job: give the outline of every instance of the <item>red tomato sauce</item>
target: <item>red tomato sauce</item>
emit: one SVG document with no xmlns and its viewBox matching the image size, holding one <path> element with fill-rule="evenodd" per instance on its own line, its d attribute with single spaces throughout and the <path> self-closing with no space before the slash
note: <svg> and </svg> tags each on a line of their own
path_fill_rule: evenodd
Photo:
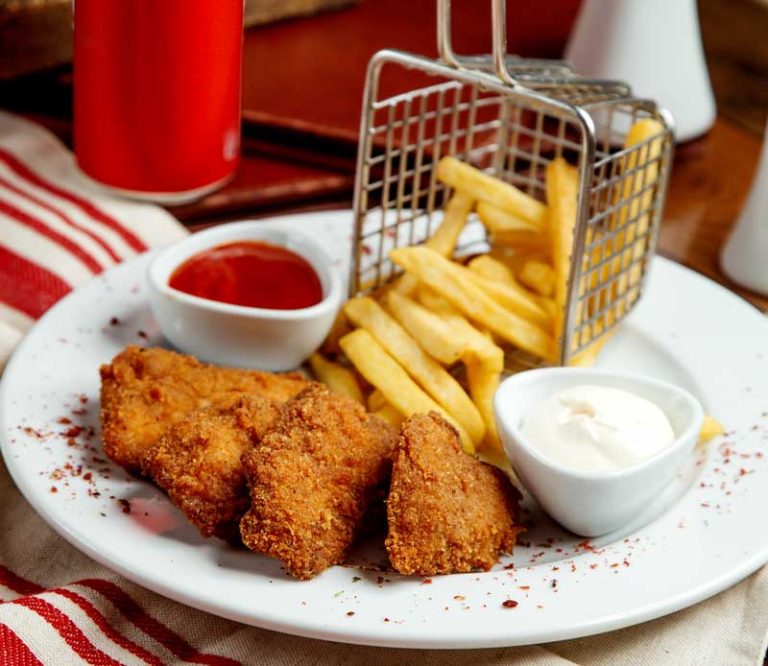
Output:
<svg viewBox="0 0 768 666">
<path fill-rule="evenodd" d="M 307 308 L 322 301 L 322 286 L 314 269 L 304 258 L 285 248 L 264 242 L 244 241 L 223 244 L 195 255 L 183 263 L 174 271 L 169 280 L 170 287 L 195 296 L 225 303 L 252 307 L 285 310 Z"/>
</svg>

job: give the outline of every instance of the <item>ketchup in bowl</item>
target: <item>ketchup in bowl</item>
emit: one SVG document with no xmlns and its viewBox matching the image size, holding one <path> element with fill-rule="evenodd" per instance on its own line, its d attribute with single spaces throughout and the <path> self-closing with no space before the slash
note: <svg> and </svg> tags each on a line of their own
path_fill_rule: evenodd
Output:
<svg viewBox="0 0 768 666">
<path fill-rule="evenodd" d="M 236 305 L 267 309 L 290 310 L 306 308 L 320 303 L 323 297 L 321 284 L 317 274 L 308 261 L 296 253 L 283 247 L 260 241 L 242 241 L 219 245 L 193 256 L 180 265 L 172 274 L 168 283 L 171 288 L 202 298 Z"/>
</svg>

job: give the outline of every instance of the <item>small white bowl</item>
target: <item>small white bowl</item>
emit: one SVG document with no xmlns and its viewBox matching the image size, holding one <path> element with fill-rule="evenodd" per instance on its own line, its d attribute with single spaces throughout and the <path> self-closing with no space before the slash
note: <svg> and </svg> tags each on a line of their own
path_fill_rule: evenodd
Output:
<svg viewBox="0 0 768 666">
<path fill-rule="evenodd" d="M 162 251 L 150 264 L 148 275 L 150 302 L 161 331 L 174 346 L 203 360 L 224 365 L 273 371 L 282 371 L 296 368 L 318 347 L 329 332 L 342 301 L 342 281 L 325 250 L 309 236 L 287 229 L 278 223 L 248 221 L 221 225 L 192 235 Z M 321 282 L 323 297 L 321 302 L 310 307 L 293 310 L 267 309 L 229 304 L 198 297 L 171 288 L 168 283 L 173 271 L 186 260 L 201 252 L 219 245 L 239 241 L 261 241 L 284 247 L 300 255 L 312 265 Z"/>
<path fill-rule="evenodd" d="M 589 537 L 601 536 L 622 527 L 638 515 L 673 479 L 696 445 L 703 418 L 702 406 L 690 393 L 666 382 L 639 376 L 585 368 L 546 368 L 523 372 L 512 376 L 502 382 L 494 398 L 495 417 L 506 454 L 522 482 L 547 513 L 572 532 Z M 523 417 L 540 401 L 559 391 L 581 384 L 600 385 L 627 390 L 654 403 L 665 413 L 673 428 L 675 440 L 671 446 L 645 461 L 623 470 L 591 473 L 573 470 L 541 454 L 520 430 Z"/>
</svg>

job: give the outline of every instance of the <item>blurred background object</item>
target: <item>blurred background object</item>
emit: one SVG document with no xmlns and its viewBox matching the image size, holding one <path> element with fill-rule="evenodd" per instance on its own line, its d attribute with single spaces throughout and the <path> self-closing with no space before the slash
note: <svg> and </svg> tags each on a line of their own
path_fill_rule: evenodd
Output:
<svg viewBox="0 0 768 666">
<path fill-rule="evenodd" d="M 654 100 L 671 112 L 675 120 L 676 140 L 685 141 L 698 137 L 711 129 L 716 117 L 715 101 L 708 74 L 701 38 L 696 0 L 642 0 L 584 0 L 564 54 L 579 73 L 596 78 L 628 81 L 636 95 Z"/>
<path fill-rule="evenodd" d="M 746 204 L 723 249 L 721 257 L 721 266 L 726 275 L 736 282 L 756 292 L 768 296 L 768 123 L 766 123 L 761 157 Z"/>
<path fill-rule="evenodd" d="M 72 0 L 0 0 L 0 79 L 6 79 L 59 66 L 71 62 L 72 56 Z"/>
<path fill-rule="evenodd" d="M 243 14 L 243 0 L 163 0 L 157 3 L 150 0 L 77 0 L 74 22 L 74 148 L 78 166 L 92 179 L 120 195 L 168 204 L 188 203 L 216 190 L 232 178 L 239 162 L 240 151 Z"/>
<path fill-rule="evenodd" d="M 0 80 L 44 70 L 71 62 L 73 53 L 72 42 L 72 12 L 73 0 L 0 0 Z M 261 25 L 287 18 L 310 15 L 328 9 L 337 9 L 360 0 L 245 0 L 245 27 Z M 108 3 L 116 0 L 101 0 Z"/>
<path fill-rule="evenodd" d="M 360 0 L 245 0 L 245 27 L 269 23 L 286 18 L 311 15 L 323 10 L 340 8 Z"/>
<path fill-rule="evenodd" d="M 717 100 L 719 113 L 756 134 L 762 133 L 768 106 L 768 0 L 700 0 L 699 7 L 702 34 L 710 76 Z"/>
</svg>

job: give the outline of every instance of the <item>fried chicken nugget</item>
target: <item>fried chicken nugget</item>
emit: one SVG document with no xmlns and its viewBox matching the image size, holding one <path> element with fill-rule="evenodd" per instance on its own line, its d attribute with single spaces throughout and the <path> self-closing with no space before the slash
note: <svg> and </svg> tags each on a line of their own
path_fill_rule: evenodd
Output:
<svg viewBox="0 0 768 666">
<path fill-rule="evenodd" d="M 392 565 L 400 574 L 428 576 L 446 573 L 459 573 L 491 568 L 501 552 L 511 552 L 519 529 L 516 525 L 520 495 L 502 472 L 463 452 L 455 429 L 436 413 L 413 415 L 403 425 L 394 458 L 389 497 L 387 501 L 388 533 L 385 544 Z"/>
<path fill-rule="evenodd" d="M 226 404 L 236 397 L 246 394 L 256 394 L 281 402 L 286 401 L 308 386 L 309 382 L 296 373 L 279 374 L 218 367 L 201 363 L 193 357 L 160 348 L 144 348 L 129 346 L 108 364 L 101 366 L 101 416 L 103 448 L 108 457 L 130 471 L 138 471 L 143 453 L 157 441 L 162 434 L 193 411 L 204 407 Z"/>
<path fill-rule="evenodd" d="M 280 559 L 290 573 L 300 579 L 309 579 L 328 567 L 343 561 L 349 547 L 361 529 L 364 514 L 375 497 L 377 489 L 389 474 L 391 452 L 396 440 L 396 432 L 383 420 L 367 413 L 361 405 L 344 396 L 332 393 L 320 385 L 313 385 L 285 404 L 283 415 L 259 445 L 242 457 L 251 491 L 252 505 L 239 524 L 242 540 L 251 550 Z"/>
<path fill-rule="evenodd" d="M 146 451 L 141 462 L 142 471 L 167 492 L 170 499 L 206 537 L 214 535 L 233 543 L 239 543 L 239 521 L 251 503 L 241 460 L 242 455 L 260 441 L 273 425 L 281 413 L 280 403 L 254 394 L 234 399 L 231 404 L 220 407 L 211 407 L 193 412 L 174 426 Z"/>
</svg>

